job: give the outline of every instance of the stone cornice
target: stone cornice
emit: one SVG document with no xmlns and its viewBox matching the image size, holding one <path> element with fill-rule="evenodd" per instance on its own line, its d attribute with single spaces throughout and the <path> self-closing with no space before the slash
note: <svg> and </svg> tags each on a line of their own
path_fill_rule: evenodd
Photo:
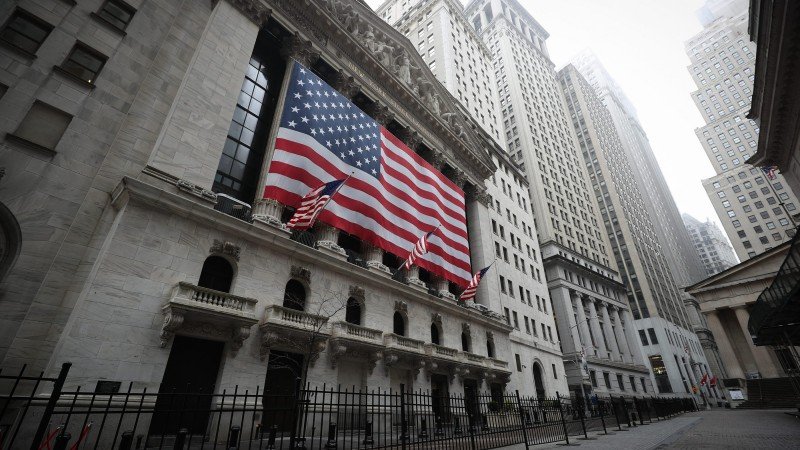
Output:
<svg viewBox="0 0 800 450">
<path fill-rule="evenodd" d="M 442 300 L 386 277 L 376 277 L 373 272 L 352 264 L 343 264 L 341 260 L 328 254 L 291 240 L 286 235 L 268 227 L 263 227 L 240 220 L 215 210 L 207 204 L 201 203 L 191 196 L 176 189 L 171 192 L 129 177 L 123 177 L 112 193 L 112 205 L 118 210 L 128 203 L 145 205 L 190 219 L 204 225 L 213 227 L 219 231 L 292 256 L 296 260 L 298 265 L 308 264 L 322 270 L 347 275 L 349 283 L 393 292 L 400 297 L 448 314 L 451 318 L 479 324 L 487 329 L 508 334 L 514 328 L 502 322 L 491 319 L 475 311 Z"/>
<path fill-rule="evenodd" d="M 417 131 L 430 146 L 446 153 L 450 164 L 467 172 L 472 180 L 485 180 L 494 173 L 495 168 L 476 135 L 469 128 L 459 112 L 458 103 L 435 77 L 409 40 L 382 20 L 364 3 L 352 0 L 263 0 L 273 8 L 273 16 L 292 31 L 306 35 L 325 57 L 326 61 L 349 74 L 367 95 L 383 102 L 394 112 L 397 121 Z M 237 0 L 255 2 L 259 0 Z"/>
<path fill-rule="evenodd" d="M 222 0 L 227 2 L 258 26 L 263 27 L 272 14 L 272 10 L 259 1 L 239 0 Z M 217 2 L 221 0 L 214 0 Z"/>
</svg>

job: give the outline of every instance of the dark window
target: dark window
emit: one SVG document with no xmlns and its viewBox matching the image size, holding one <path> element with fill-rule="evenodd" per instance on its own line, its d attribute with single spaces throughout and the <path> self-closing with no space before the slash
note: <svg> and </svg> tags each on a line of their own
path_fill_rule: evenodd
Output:
<svg viewBox="0 0 800 450">
<path fill-rule="evenodd" d="M 346 307 L 346 322 L 357 325 L 361 325 L 362 308 L 361 307 L 362 302 L 352 297 L 348 299 Z"/>
<path fill-rule="evenodd" d="M 306 296 L 306 292 L 303 284 L 296 280 L 292 279 L 287 282 L 285 289 L 283 303 L 284 307 L 296 310 L 303 311 L 305 307 Z"/>
<path fill-rule="evenodd" d="M 621 374 L 617 374 L 616 376 L 620 391 L 625 391 L 624 380 L 622 375 Z"/>
<path fill-rule="evenodd" d="M 90 48 L 84 44 L 77 42 L 73 48 L 67 58 L 60 67 L 64 71 L 88 83 L 94 83 L 97 76 L 103 67 L 107 59 L 104 55 Z"/>
<path fill-rule="evenodd" d="M 260 32 L 254 51 L 248 66 L 219 162 L 212 191 L 225 194 L 247 203 L 251 203 L 256 195 L 256 188 L 262 167 L 267 137 L 275 114 L 276 104 L 285 70 L 285 60 L 279 55 L 280 38 L 270 33 L 267 27 Z"/>
<path fill-rule="evenodd" d="M 111 25 L 118 29 L 123 30 L 127 27 L 136 11 L 134 8 L 123 1 L 119 0 L 107 0 L 96 14 Z"/>
<path fill-rule="evenodd" d="M 515 358 L 516 366 L 517 371 L 520 372 L 522 371 L 522 366 L 520 356 L 519 354 L 515 354 Z"/>
<path fill-rule="evenodd" d="M 401 336 L 405 336 L 405 320 L 403 316 L 400 312 L 395 312 L 393 318 L 393 333 Z"/>
<path fill-rule="evenodd" d="M 471 338 L 469 334 L 465 332 L 462 332 L 461 337 L 462 346 L 462 350 L 466 352 L 470 352 L 471 350 Z"/>
<path fill-rule="evenodd" d="M 204 262 L 198 284 L 199 286 L 223 292 L 230 292 L 233 278 L 233 269 L 230 264 L 225 258 L 218 256 L 210 256 Z"/>
<path fill-rule="evenodd" d="M 657 337 L 654 329 L 653 328 L 649 328 L 648 331 L 648 335 L 649 333 L 650 340 L 653 345 L 657 345 L 658 343 Z"/>
<path fill-rule="evenodd" d="M 644 330 L 638 330 L 639 336 L 643 346 L 645 346 L 649 345 L 646 335 Z"/>
<path fill-rule="evenodd" d="M 590 370 L 590 379 L 592 387 L 597 387 L 597 383 L 596 372 L 592 370 L 591 372 Z"/>
<path fill-rule="evenodd" d="M 52 30 L 53 26 L 24 10 L 18 9 L 12 15 L 0 32 L 0 39 L 5 42 L 31 55 L 35 54 Z"/>
<path fill-rule="evenodd" d="M 494 343 L 492 339 L 487 339 L 487 356 L 491 358 L 495 358 L 495 347 Z"/>
<path fill-rule="evenodd" d="M 12 136 L 25 141 L 53 151 L 71 122 L 72 116 L 62 111 L 52 107 L 42 102 L 36 101 L 32 106 Z"/>
<path fill-rule="evenodd" d="M 431 342 L 434 344 L 441 345 L 439 328 L 437 324 L 432 322 L 430 331 L 431 335 Z"/>
<path fill-rule="evenodd" d="M 610 375 L 611 374 L 603 372 L 604 382 L 607 389 L 611 389 Z"/>
</svg>

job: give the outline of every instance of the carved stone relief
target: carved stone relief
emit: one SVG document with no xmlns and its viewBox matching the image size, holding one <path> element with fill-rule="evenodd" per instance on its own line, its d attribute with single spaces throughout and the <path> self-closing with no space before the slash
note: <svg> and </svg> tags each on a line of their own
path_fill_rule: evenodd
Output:
<svg viewBox="0 0 800 450">
<path fill-rule="evenodd" d="M 210 249 L 210 253 L 215 254 L 220 254 L 229 256 L 238 262 L 240 258 L 241 249 L 240 247 L 230 242 L 225 242 L 215 239 Z"/>
</svg>

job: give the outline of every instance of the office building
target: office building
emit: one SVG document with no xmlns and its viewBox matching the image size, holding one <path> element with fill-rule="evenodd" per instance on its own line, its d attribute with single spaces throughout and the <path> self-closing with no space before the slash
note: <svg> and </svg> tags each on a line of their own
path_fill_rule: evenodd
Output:
<svg viewBox="0 0 800 450">
<path fill-rule="evenodd" d="M 707 276 L 711 276 L 739 263 L 735 255 L 724 234 L 715 223 L 710 220 L 702 222 L 687 214 L 683 214 L 683 218 L 687 231 L 698 254 L 706 269 Z"/>
</svg>

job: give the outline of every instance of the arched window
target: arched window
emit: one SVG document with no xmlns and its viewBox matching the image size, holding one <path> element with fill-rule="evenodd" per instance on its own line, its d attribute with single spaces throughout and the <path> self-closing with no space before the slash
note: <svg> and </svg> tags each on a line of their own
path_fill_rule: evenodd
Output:
<svg viewBox="0 0 800 450">
<path fill-rule="evenodd" d="M 220 256 L 209 256 L 204 262 L 198 283 L 199 286 L 223 292 L 229 292 L 232 284 L 234 271 L 230 263 L 224 258 Z"/>
<path fill-rule="evenodd" d="M 405 319 L 401 313 L 396 311 L 393 317 L 393 333 L 401 336 L 405 336 L 406 332 L 405 330 L 406 326 Z"/>
<path fill-rule="evenodd" d="M 434 344 L 441 345 L 440 336 L 440 332 L 439 327 L 436 323 L 432 323 L 431 326 L 431 342 Z"/>
<path fill-rule="evenodd" d="M 361 321 L 362 311 L 361 302 L 353 297 L 350 297 L 347 302 L 346 309 L 346 316 L 345 318 L 346 322 L 357 325 L 361 325 Z"/>
<path fill-rule="evenodd" d="M 303 311 L 305 307 L 306 295 L 304 286 L 297 280 L 292 279 L 287 282 L 285 289 L 283 303 L 284 307 L 296 310 Z"/>
<path fill-rule="evenodd" d="M 470 335 L 466 332 L 462 332 L 461 336 L 462 346 L 462 350 L 466 352 L 470 352 L 471 350 L 471 340 Z"/>
<path fill-rule="evenodd" d="M 494 339 L 487 339 L 487 356 L 493 358 L 495 357 L 495 346 L 493 340 Z"/>
</svg>

